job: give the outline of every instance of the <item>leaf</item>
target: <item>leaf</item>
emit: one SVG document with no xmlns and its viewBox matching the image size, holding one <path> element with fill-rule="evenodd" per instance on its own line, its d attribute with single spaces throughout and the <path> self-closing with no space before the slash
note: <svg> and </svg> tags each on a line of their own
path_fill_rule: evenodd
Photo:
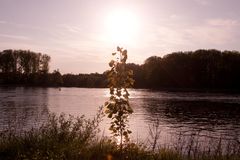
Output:
<svg viewBox="0 0 240 160">
<path fill-rule="evenodd" d="M 112 67 L 113 67 L 114 63 L 114 60 L 112 60 L 109 62 L 109 66 Z"/>
<path fill-rule="evenodd" d="M 109 113 L 108 118 L 112 118 L 112 114 L 110 114 Z"/>
<path fill-rule="evenodd" d="M 126 131 L 124 131 L 123 134 L 125 136 L 129 133 Z"/>
<path fill-rule="evenodd" d="M 120 47 L 118 45 L 117 47 L 117 51 L 121 51 Z"/>
<path fill-rule="evenodd" d="M 123 56 L 127 56 L 127 50 L 124 50 L 122 53 Z"/>
<path fill-rule="evenodd" d="M 132 132 L 133 131 L 127 130 L 128 134 L 131 134 Z"/>
</svg>

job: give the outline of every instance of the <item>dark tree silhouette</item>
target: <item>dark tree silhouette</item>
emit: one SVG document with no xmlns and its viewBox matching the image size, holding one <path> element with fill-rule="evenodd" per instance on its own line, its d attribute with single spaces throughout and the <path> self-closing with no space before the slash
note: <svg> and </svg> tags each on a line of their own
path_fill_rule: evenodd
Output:
<svg viewBox="0 0 240 160">
<path fill-rule="evenodd" d="M 198 50 L 194 52 L 178 52 L 166 55 L 162 58 L 158 57 L 152 57 L 148 58 L 142 66 L 144 71 L 144 79 L 147 83 L 147 88 L 195 88 L 218 89 L 240 89 L 240 83 L 239 85 L 240 75 L 240 55 L 238 51 L 226 51 L 222 52 L 217 50 L 211 49 L 213 50 Z"/>
<path fill-rule="evenodd" d="M 137 88 L 166 89 L 195 89 L 218 90 L 236 90 L 240 91 L 240 53 L 237 51 L 219 51 L 214 49 L 208 50 L 199 49 L 201 50 L 182 52 L 175 52 L 161 57 L 153 56 L 146 59 L 144 64 L 140 65 L 132 63 L 126 64 L 126 68 L 133 70 L 135 82 L 134 87 Z M 84 87 L 107 87 L 107 80 L 106 71 L 102 74 L 97 73 L 85 74 L 67 74 L 61 75 L 60 71 L 54 71 L 53 73 L 49 73 L 49 68 L 50 56 L 43 54 L 30 51 L 20 50 L 9 50 L 11 49 L 0 52 L 0 84 L 10 84 L 46 86 Z"/>
</svg>

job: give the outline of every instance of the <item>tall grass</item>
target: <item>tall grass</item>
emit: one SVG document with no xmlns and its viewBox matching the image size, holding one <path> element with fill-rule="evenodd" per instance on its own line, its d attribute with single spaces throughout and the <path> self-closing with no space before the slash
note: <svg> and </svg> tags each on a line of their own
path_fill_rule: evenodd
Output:
<svg viewBox="0 0 240 160">
<path fill-rule="evenodd" d="M 28 131 L 22 133 L 16 132 L 10 129 L 5 131 L 0 134 L 0 159 L 58 159 L 76 159 L 81 158 L 86 151 L 90 146 L 96 142 L 96 135 L 99 131 L 98 126 L 102 118 L 102 113 L 101 108 L 95 118 L 91 119 L 87 119 L 83 116 L 79 117 L 67 116 L 63 114 L 57 116 L 53 114 L 49 115 L 47 122 L 43 124 L 40 128 L 34 128 Z"/>
<path fill-rule="evenodd" d="M 103 137 L 99 138 L 99 124 L 102 119 L 102 107 L 93 119 L 87 119 L 83 116 L 79 117 L 67 116 L 63 114 L 59 116 L 52 114 L 49 117 L 46 123 L 39 128 L 32 129 L 23 133 L 16 132 L 10 129 L 0 133 L 0 160 L 11 159 L 34 159 L 38 160 L 46 159 L 61 160 L 65 159 L 70 160 L 80 159 L 87 160 L 115 159 L 117 160 L 121 157 L 123 159 L 156 160 L 183 160 L 187 159 L 191 160 L 195 159 L 202 160 L 240 160 L 240 146 L 238 141 L 230 141 L 226 144 L 221 138 L 203 146 L 198 139 L 199 134 L 192 135 L 192 138 L 186 138 L 182 135 L 179 135 L 179 141 L 171 147 L 169 146 L 162 146 L 158 145 L 160 129 L 157 125 L 150 129 L 150 138 L 152 138 L 149 144 L 137 143 L 132 141 L 124 145 L 122 153 L 120 151 L 120 147 L 114 139 L 107 137 Z"/>
</svg>

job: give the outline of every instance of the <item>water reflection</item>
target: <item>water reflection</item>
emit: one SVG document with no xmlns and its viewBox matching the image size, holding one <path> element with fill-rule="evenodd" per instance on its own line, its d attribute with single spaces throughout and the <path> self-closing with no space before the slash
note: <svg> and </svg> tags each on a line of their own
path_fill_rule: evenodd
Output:
<svg viewBox="0 0 240 160">
<path fill-rule="evenodd" d="M 18 130 L 24 130 L 28 129 L 32 127 L 38 127 L 47 118 L 49 111 L 47 106 L 48 100 L 48 89 L 44 88 L 45 89 L 37 88 L 39 89 L 31 88 L 21 88 L 23 87 L 18 88 L 8 87 L 3 87 L 5 88 L 0 88 L 0 118 L 0 130 L 3 130 L 10 127 L 15 129 Z"/>
<path fill-rule="evenodd" d="M 239 96 L 233 95 L 220 95 L 196 93 L 188 94 L 190 93 L 169 93 L 153 92 L 147 91 L 146 95 L 143 96 L 142 100 L 143 100 L 142 104 L 145 109 L 145 119 L 148 124 L 150 124 L 158 122 L 160 126 L 161 132 L 161 140 L 163 144 L 169 142 L 177 141 L 179 135 L 184 136 L 190 137 L 196 135 L 204 142 L 213 140 L 211 139 L 235 140 L 240 138 L 240 109 Z M 147 94 L 152 98 L 147 98 Z"/>
<path fill-rule="evenodd" d="M 158 118 L 166 125 L 173 128 L 181 128 L 186 131 L 197 130 L 205 130 L 212 131 L 227 132 L 226 134 L 230 133 L 236 130 L 240 130 L 240 124 L 239 120 L 240 116 L 240 104 L 234 103 L 222 103 L 218 102 L 198 101 L 167 101 L 147 100 L 148 105 L 147 106 L 146 111 L 149 112 L 149 116 L 147 116 L 148 121 L 153 121 Z"/>
<path fill-rule="evenodd" d="M 227 94 L 201 93 L 165 92 L 155 92 L 147 90 L 130 90 L 130 103 L 135 111 L 130 117 L 130 127 L 133 132 L 132 136 L 136 139 L 145 140 L 149 138 L 149 126 L 151 127 L 153 123 L 158 123 L 161 131 L 160 141 L 163 143 L 168 143 L 176 140 L 178 134 L 188 135 L 197 134 L 205 138 L 208 137 L 214 137 L 216 138 L 223 137 L 227 139 L 238 139 L 240 132 L 240 96 Z M 58 114 L 62 113 L 75 115 L 76 116 L 85 114 L 87 118 L 93 117 L 96 113 L 98 109 L 108 98 L 108 89 L 95 89 L 73 88 L 63 88 L 60 90 L 57 88 L 37 88 L 25 87 L 8 88 L 0 88 L 0 130 L 2 130 L 10 125 L 20 129 L 27 129 L 32 127 L 36 127 L 46 120 L 48 114 L 52 112 Z M 109 119 L 105 118 L 101 125 L 101 129 L 103 130 L 105 135 L 109 135 L 108 126 L 109 128 Z"/>
</svg>

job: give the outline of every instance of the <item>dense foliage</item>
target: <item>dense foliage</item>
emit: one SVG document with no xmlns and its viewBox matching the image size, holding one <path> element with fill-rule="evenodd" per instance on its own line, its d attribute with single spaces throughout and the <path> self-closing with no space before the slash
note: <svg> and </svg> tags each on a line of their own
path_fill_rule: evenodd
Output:
<svg viewBox="0 0 240 160">
<path fill-rule="evenodd" d="M 153 56 L 146 59 L 144 64 L 140 65 L 132 63 L 126 64 L 126 68 L 133 70 L 134 73 L 133 78 L 135 79 L 134 88 L 173 89 L 177 88 L 204 89 L 217 89 L 240 90 L 240 53 L 237 51 L 220 51 L 212 49 L 213 50 L 201 50 L 185 52 L 177 52 L 166 55 L 162 57 Z M 44 70 L 43 65 L 36 63 L 37 65 L 24 66 L 25 62 L 24 57 L 26 61 L 30 62 L 29 58 L 25 57 L 37 57 L 29 51 L 17 51 L 7 50 L 0 53 L 1 66 L 0 71 L 0 84 L 10 84 L 50 86 L 82 87 L 107 87 L 107 75 L 105 71 L 103 74 L 94 73 L 90 74 L 67 74 L 61 75 L 59 71 L 56 71 L 52 73 L 41 74 Z M 33 56 L 22 56 L 23 58 L 18 58 L 18 65 L 15 66 L 14 53 L 22 52 Z M 27 64 L 35 64 L 37 58 L 31 58 L 31 63 L 25 63 Z"/>
</svg>

